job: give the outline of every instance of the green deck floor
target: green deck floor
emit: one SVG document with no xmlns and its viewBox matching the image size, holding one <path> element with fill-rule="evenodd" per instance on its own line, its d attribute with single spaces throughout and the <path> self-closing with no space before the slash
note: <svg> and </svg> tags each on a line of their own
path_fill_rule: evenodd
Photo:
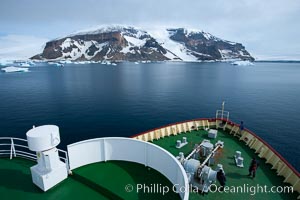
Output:
<svg viewBox="0 0 300 200">
<path fill-rule="evenodd" d="M 180 199 L 178 194 L 174 193 L 169 193 L 164 196 L 160 193 L 144 193 L 141 191 L 137 194 L 135 185 L 144 183 L 150 186 L 155 183 L 159 183 L 166 186 L 171 187 L 171 183 L 165 177 L 155 170 L 135 163 L 120 161 L 111 161 L 104 163 L 97 163 L 88 165 L 77 169 L 73 171 L 73 175 L 64 181 L 48 191 L 44 193 L 32 183 L 30 171 L 30 167 L 35 164 L 34 162 L 19 158 L 15 158 L 12 160 L 5 158 L 0 158 L 0 200 L 83 200 L 102 200 L 111 199 L 116 200 L 123 199 L 128 200 L 143 199 L 147 200 L 162 199 L 168 199 L 173 200 Z M 134 186 L 134 191 L 130 192 L 125 192 L 125 187 L 128 183 Z"/>
<path fill-rule="evenodd" d="M 258 184 L 262 186 L 267 185 L 268 187 L 277 186 L 284 186 L 282 177 L 276 176 L 276 172 L 270 169 L 272 165 L 266 164 L 264 160 L 259 158 L 254 152 L 241 141 L 225 132 L 219 130 L 217 139 L 211 139 L 207 137 L 208 133 L 204 130 L 200 130 L 198 131 L 193 131 L 190 133 L 184 133 L 179 135 L 166 137 L 162 139 L 156 140 L 153 143 L 158 145 L 167 150 L 175 156 L 178 156 L 179 152 L 183 152 L 187 156 L 192 151 L 193 147 L 204 139 L 209 139 L 214 144 L 219 140 L 224 141 L 224 147 L 216 156 L 216 164 L 212 168 L 214 169 L 217 163 L 222 164 L 225 172 L 227 180 L 226 185 L 229 186 L 241 186 L 244 184 L 251 186 L 255 186 Z M 230 193 L 210 193 L 203 195 L 191 191 L 189 200 L 203 199 L 210 200 L 219 200 L 223 199 L 238 200 L 250 200 L 254 199 L 263 200 L 275 200 L 279 199 L 288 200 L 292 200 L 297 199 L 298 194 L 261 193 L 253 195 L 251 195 L 251 192 L 242 194 L 240 193 L 236 194 Z M 257 171 L 256 178 L 252 179 L 247 176 L 250 163 L 253 156 L 254 156 L 260 161 L 260 165 Z M 236 150 L 241 151 L 244 161 L 244 168 L 240 168 L 236 167 L 233 157 Z M 175 148 L 177 139 L 181 141 L 182 137 L 187 137 L 188 144 L 180 149 Z"/>
<path fill-rule="evenodd" d="M 101 162 L 101 163 L 92 164 L 79 168 L 74 171 L 75 175 L 74 179 L 83 180 L 80 182 L 85 183 L 85 180 L 92 180 L 92 185 L 90 185 L 90 181 L 86 182 L 88 186 L 95 186 L 96 191 L 100 191 L 104 188 L 109 191 L 114 191 L 114 194 L 110 194 L 103 191 L 102 194 L 106 193 L 109 198 L 114 200 L 123 199 L 129 200 L 140 199 L 146 200 L 165 199 L 175 200 L 180 199 L 179 195 L 174 192 L 169 192 L 164 195 L 159 191 L 155 190 L 160 183 L 161 187 L 164 186 L 170 188 L 172 187 L 172 183 L 165 177 L 157 171 L 153 169 L 140 164 L 130 162 L 118 161 L 110 161 L 105 163 Z M 148 192 L 146 188 L 145 193 L 142 189 L 137 192 L 137 184 L 145 185 L 149 188 Z M 125 187 L 129 184 L 133 186 L 133 191 L 131 192 L 126 191 Z"/>
<path fill-rule="evenodd" d="M 91 199 L 106 199 L 101 195 L 97 192 L 70 178 L 64 181 L 45 193 L 43 192 L 32 183 L 30 171 L 30 167 L 36 163 L 34 162 L 19 158 L 15 158 L 11 160 L 4 158 L 0 158 L 0 190 L 1 200 L 41 200 L 70 199 L 84 199 L 88 197 Z"/>
</svg>

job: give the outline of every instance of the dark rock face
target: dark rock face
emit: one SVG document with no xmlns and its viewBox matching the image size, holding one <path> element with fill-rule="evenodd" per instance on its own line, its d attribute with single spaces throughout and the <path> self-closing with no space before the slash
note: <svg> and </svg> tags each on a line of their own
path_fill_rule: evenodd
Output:
<svg viewBox="0 0 300 200">
<path fill-rule="evenodd" d="M 51 42 L 47 42 L 43 52 L 43 55 L 47 55 L 48 59 L 54 59 L 58 57 L 61 57 L 62 55 L 62 50 L 60 46 L 59 45 L 60 41 L 55 41 Z"/>
<path fill-rule="evenodd" d="M 95 52 L 99 50 L 100 49 L 96 47 L 95 44 L 93 44 L 88 48 L 87 53 L 88 56 L 92 56 L 96 53 Z"/>
<path fill-rule="evenodd" d="M 208 33 L 202 32 L 189 32 L 182 28 L 177 29 L 167 29 L 170 34 L 170 39 L 180 43 L 184 44 L 187 49 L 191 51 L 189 52 L 200 60 L 215 60 L 234 59 L 238 59 L 254 61 L 254 58 L 246 51 L 244 46 L 240 43 L 236 43 L 220 39 Z"/>
<path fill-rule="evenodd" d="M 172 49 L 166 49 L 163 44 L 158 42 L 158 41 L 145 31 L 133 28 L 133 27 L 119 27 L 108 27 L 90 32 L 80 33 L 63 38 L 58 39 L 47 42 L 45 47 L 42 53 L 32 57 L 32 59 L 45 60 L 66 60 L 83 61 L 87 60 L 96 61 L 108 60 L 115 61 L 143 61 L 148 60 L 152 61 L 177 60 L 184 60 L 174 53 Z M 181 29 L 168 29 L 169 37 L 170 40 L 184 46 L 184 52 L 196 60 L 218 60 L 231 59 L 254 60 L 242 44 L 225 41 L 203 32 L 190 32 L 185 29 L 179 28 Z"/>
</svg>

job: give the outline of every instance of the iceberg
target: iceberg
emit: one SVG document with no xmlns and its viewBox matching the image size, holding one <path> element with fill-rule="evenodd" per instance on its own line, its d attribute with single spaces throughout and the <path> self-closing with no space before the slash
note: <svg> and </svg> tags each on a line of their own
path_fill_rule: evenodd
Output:
<svg viewBox="0 0 300 200">
<path fill-rule="evenodd" d="M 63 67 L 64 65 L 64 64 L 53 62 L 48 62 L 48 64 L 53 65 L 60 66 L 58 67 Z"/>
<path fill-rule="evenodd" d="M 10 67 L 6 67 L 1 69 L 3 71 L 7 73 L 14 72 L 28 72 L 29 71 L 28 68 L 24 68 L 11 66 Z"/>
<path fill-rule="evenodd" d="M 255 65 L 253 63 L 247 60 L 245 61 L 236 61 L 231 63 L 232 65 L 245 66 L 250 66 Z"/>
<path fill-rule="evenodd" d="M 12 65 L 17 65 L 21 67 L 30 67 L 36 65 L 33 61 L 29 60 L 14 60 L 12 64 L 11 62 Z"/>
<path fill-rule="evenodd" d="M 27 62 L 30 66 L 35 65 L 37 65 L 32 61 L 27 61 Z"/>
<path fill-rule="evenodd" d="M 105 60 L 104 60 L 100 63 L 102 64 L 111 65 L 112 64 L 111 61 Z"/>
<path fill-rule="evenodd" d="M 20 63 L 19 65 L 22 67 L 29 67 L 32 66 L 28 63 Z"/>
<path fill-rule="evenodd" d="M 73 62 L 69 60 L 63 60 L 58 62 L 61 64 L 71 64 Z"/>
</svg>

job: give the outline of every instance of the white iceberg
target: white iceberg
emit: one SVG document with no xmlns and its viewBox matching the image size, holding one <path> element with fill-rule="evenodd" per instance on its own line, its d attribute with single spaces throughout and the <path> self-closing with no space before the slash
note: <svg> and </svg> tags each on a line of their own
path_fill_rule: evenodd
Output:
<svg viewBox="0 0 300 200">
<path fill-rule="evenodd" d="M 32 61 L 27 61 L 27 62 L 30 66 L 35 65 L 37 65 Z"/>
<path fill-rule="evenodd" d="M 111 61 L 108 60 L 104 60 L 100 63 L 102 64 L 111 65 L 112 64 Z"/>
<path fill-rule="evenodd" d="M 3 71 L 8 73 L 13 72 L 28 72 L 29 71 L 28 68 L 24 68 L 11 66 L 10 67 L 6 67 L 1 69 Z"/>
<path fill-rule="evenodd" d="M 64 66 L 64 64 L 53 62 L 48 62 L 48 64 L 53 65 L 59 66 L 62 67 Z"/>
<path fill-rule="evenodd" d="M 253 63 L 247 60 L 245 61 L 236 61 L 231 63 L 232 65 L 245 66 L 250 66 L 255 65 Z"/>
<path fill-rule="evenodd" d="M 22 67 L 29 67 L 32 66 L 28 63 L 20 63 L 19 65 Z"/>
<path fill-rule="evenodd" d="M 73 62 L 69 60 L 63 60 L 58 62 L 61 64 L 71 64 Z"/>
</svg>

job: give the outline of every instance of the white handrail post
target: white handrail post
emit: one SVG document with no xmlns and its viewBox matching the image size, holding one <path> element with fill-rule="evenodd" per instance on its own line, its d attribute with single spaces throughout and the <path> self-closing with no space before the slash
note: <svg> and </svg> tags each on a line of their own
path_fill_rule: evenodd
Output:
<svg viewBox="0 0 300 200">
<path fill-rule="evenodd" d="M 70 170 L 69 161 L 68 153 L 66 151 L 66 162 L 68 173 L 68 174 L 72 174 L 72 171 Z"/>
<path fill-rule="evenodd" d="M 13 156 L 16 157 L 16 152 L 14 144 L 13 138 L 11 138 L 11 147 L 10 158 L 11 160 Z"/>
<path fill-rule="evenodd" d="M 66 163 L 66 169 L 67 167 L 68 174 L 72 174 L 72 170 L 71 172 L 69 162 L 68 152 L 63 150 L 59 150 L 61 149 L 57 150 L 65 155 L 60 158 L 63 158 L 65 165 Z"/>
<path fill-rule="evenodd" d="M 225 105 L 225 101 L 223 101 L 222 104 L 222 111 L 221 118 L 223 121 L 224 111 Z"/>
</svg>

